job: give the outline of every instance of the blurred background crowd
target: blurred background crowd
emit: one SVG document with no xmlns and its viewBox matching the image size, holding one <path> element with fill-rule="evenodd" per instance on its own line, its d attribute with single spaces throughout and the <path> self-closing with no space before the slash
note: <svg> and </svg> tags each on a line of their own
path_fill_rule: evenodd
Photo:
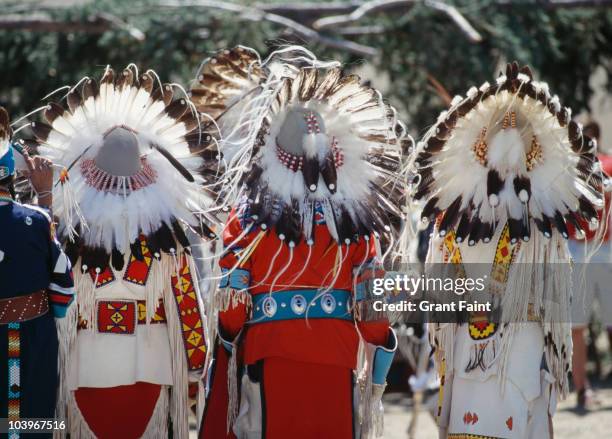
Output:
<svg viewBox="0 0 612 439">
<path fill-rule="evenodd" d="M 302 44 L 323 59 L 336 59 L 381 89 L 400 113 L 414 139 L 420 137 L 456 94 L 490 79 L 505 62 L 515 60 L 531 66 L 541 80 L 548 82 L 563 104 L 572 108 L 574 117 L 599 138 L 600 153 L 612 155 L 612 1 L 606 0 L 368 0 L 247 1 L 189 0 L 0 0 L 0 104 L 8 109 L 15 119 L 41 106 L 40 98 L 50 91 L 74 82 L 108 64 L 119 68 L 131 62 L 143 68 L 151 68 L 187 88 L 202 60 L 218 49 L 240 44 L 252 47 L 264 55 L 284 44 Z M 612 425 L 612 349 L 606 325 L 609 318 L 601 297 L 612 297 L 611 283 L 602 286 L 594 303 L 586 303 L 586 324 L 573 332 L 578 357 L 574 362 L 576 392 L 561 405 L 554 424 L 557 438 L 609 437 L 607 426 Z M 413 376 L 416 369 L 427 370 L 427 353 L 420 329 L 404 327 L 402 355 L 398 357 L 389 380 L 387 438 L 436 438 L 434 422 L 428 414 L 428 401 L 435 397 L 435 381 Z"/>
</svg>

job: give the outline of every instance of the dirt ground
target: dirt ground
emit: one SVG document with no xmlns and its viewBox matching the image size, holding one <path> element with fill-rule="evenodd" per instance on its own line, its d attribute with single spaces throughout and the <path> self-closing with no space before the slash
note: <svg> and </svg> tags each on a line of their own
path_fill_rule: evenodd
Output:
<svg viewBox="0 0 612 439">
<path fill-rule="evenodd" d="M 597 380 L 593 362 L 589 362 L 588 369 L 592 385 L 600 404 L 587 411 L 580 411 L 576 409 L 576 393 L 571 393 L 567 399 L 558 404 L 557 412 L 553 418 L 554 434 L 554 439 L 595 439 L 612 438 L 612 350 L 606 337 L 600 334 L 597 340 L 597 349 L 602 354 L 602 372 L 600 376 L 609 377 L 604 380 Z M 412 400 L 403 393 L 393 393 L 384 395 L 385 411 L 385 431 L 383 439 L 438 439 L 436 424 L 432 417 L 424 411 L 418 415 L 414 437 L 409 438 L 407 431 L 413 413 Z M 196 439 L 195 424 L 195 419 L 191 418 L 191 424 L 190 439 Z M 433 394 L 431 403 L 436 405 L 437 395 Z"/>
<path fill-rule="evenodd" d="M 609 381 L 605 383 L 600 383 L 596 388 L 597 396 L 601 403 L 597 408 L 584 412 L 580 412 L 575 409 L 576 395 L 572 392 L 567 400 L 560 403 L 556 414 L 553 420 L 555 439 L 595 439 L 612 437 L 612 382 Z M 412 407 L 411 400 L 400 394 L 386 395 L 385 414 L 385 430 L 384 439 L 408 439 L 407 429 L 412 416 Z M 422 412 L 417 419 L 416 435 L 411 439 L 438 439 L 437 430 L 434 421 L 428 413 Z"/>
<path fill-rule="evenodd" d="M 597 387 L 597 394 L 602 403 L 598 408 L 591 411 L 581 413 L 575 410 L 576 395 L 572 393 L 566 401 L 560 403 L 556 414 L 553 420 L 555 439 L 600 439 L 612 437 L 612 382 L 608 381 L 607 383 L 601 384 Z M 390 394 L 385 397 L 385 430 L 384 439 L 409 439 L 407 430 L 412 414 L 412 404 L 410 399 L 400 394 Z M 419 416 L 417 421 L 416 434 L 412 439 L 438 439 L 437 431 L 434 421 L 428 414 L 423 412 Z M 190 439 L 196 439 L 195 426 L 193 424 Z"/>
<path fill-rule="evenodd" d="M 576 393 L 571 393 L 565 401 L 559 402 L 556 413 L 553 419 L 554 439 L 589 439 L 612 438 L 612 350 L 609 345 L 609 341 L 604 332 L 599 334 L 595 343 L 601 356 L 602 370 L 597 374 L 593 362 L 589 361 L 587 368 L 592 386 L 596 393 L 596 399 L 601 403 L 585 411 L 576 410 Z M 384 439 L 434 439 L 438 438 L 436 425 L 433 419 L 429 414 L 424 412 L 420 413 L 417 419 L 416 433 L 412 438 L 408 436 L 407 429 L 413 413 L 411 399 L 402 394 L 390 394 L 385 396 L 385 430 Z M 601 380 L 596 376 L 607 377 L 607 379 Z M 437 402 L 434 394 L 433 405 Z"/>
</svg>

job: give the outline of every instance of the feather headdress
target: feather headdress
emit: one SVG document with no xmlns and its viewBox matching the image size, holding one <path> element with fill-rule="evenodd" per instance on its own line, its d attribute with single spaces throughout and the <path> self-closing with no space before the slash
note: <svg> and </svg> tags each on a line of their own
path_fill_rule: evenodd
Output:
<svg viewBox="0 0 612 439">
<path fill-rule="evenodd" d="M 567 373 L 570 369 L 572 354 L 570 315 L 572 287 L 570 255 L 565 239 L 569 237 L 568 222 L 580 233 L 585 226 L 596 230 L 594 242 L 598 244 L 605 228 L 605 221 L 598 220 L 598 211 L 604 207 L 604 175 L 596 155 L 596 142 L 582 133 L 579 125 L 571 119 L 571 111 L 561 106 L 558 96 L 551 96 L 547 84 L 534 81 L 530 69 L 513 62 L 494 83 L 468 90 L 466 98 L 457 97 L 418 144 L 414 170 L 417 174 L 414 197 L 425 202 L 421 219 L 435 221 L 427 261 L 432 264 L 445 263 L 464 273 L 478 272 L 482 263 L 492 264 L 486 296 L 498 309 L 497 316 L 487 316 L 495 328 L 488 336 L 472 335 L 470 354 L 465 371 L 480 368 L 484 371 L 498 364 L 502 392 L 514 338 L 524 326 L 512 323 L 540 322 L 544 336 L 544 352 L 548 371 L 554 376 L 557 392 L 564 397 L 569 389 Z M 435 324 L 431 326 L 438 364 L 444 357 L 447 364 L 453 364 L 456 326 Z"/>
<path fill-rule="evenodd" d="M 252 49 L 242 46 L 238 46 L 230 50 L 224 50 L 205 60 L 202 64 L 194 84 L 190 91 L 192 100 L 200 112 L 207 114 L 216 119 L 221 120 L 220 116 L 237 103 L 247 94 L 258 87 L 265 78 L 267 71 L 263 68 L 258 54 Z"/>
<path fill-rule="evenodd" d="M 419 175 L 413 197 L 426 201 L 422 214 L 423 219 L 433 220 L 441 215 L 438 231 L 443 237 L 450 229 L 456 229 L 456 239 L 473 245 L 481 240 L 488 242 L 498 229 L 508 224 L 512 241 L 529 241 L 533 223 L 546 238 L 551 238 L 553 226 L 563 237 L 568 238 L 568 222 L 581 232 L 584 220 L 594 229 L 599 226 L 597 211 L 603 207 L 603 174 L 596 155 L 596 141 L 582 134 L 580 125 L 571 120 L 571 110 L 561 106 L 558 96 L 551 96 L 547 83 L 534 81 L 528 66 L 520 68 L 516 62 L 507 66 L 505 75 L 500 75 L 494 84 L 485 83 L 479 88 L 472 87 L 465 98 L 455 97 L 449 110 L 442 113 L 435 124 L 417 146 L 416 171 Z"/>
<path fill-rule="evenodd" d="M 138 255 L 139 236 L 145 235 L 152 254 L 171 251 L 179 245 L 189 247 L 184 229 L 191 227 L 204 236 L 211 237 L 215 235 L 207 225 L 206 211 L 210 201 L 201 190 L 201 178 L 196 175 L 204 160 L 193 151 L 198 151 L 202 140 L 199 116 L 187 96 L 174 96 L 175 85 L 161 83 L 155 73 L 149 70 L 139 75 L 133 64 L 117 74 L 108 66 L 99 83 L 86 76 L 66 94 L 67 108 L 52 101 L 44 109 L 45 122 L 31 122 L 39 152 L 64 168 L 54 189 L 55 211 L 61 218 L 61 235 L 69 238 L 68 249 L 74 260 L 81 254 L 84 264 L 93 267 L 105 266 L 112 252 L 113 263 L 123 261 L 120 255 L 131 249 Z"/>
<path fill-rule="evenodd" d="M 371 233 L 386 235 L 400 223 L 402 198 L 405 194 L 405 184 L 402 177 L 402 158 L 409 143 L 393 108 L 384 103 L 379 92 L 363 84 L 357 76 L 344 74 L 337 63 L 321 63 L 303 48 L 290 48 L 299 54 L 285 57 L 289 50 L 281 50 L 262 62 L 253 50 L 238 47 L 218 54 L 202 67 L 201 80 L 212 79 L 207 85 L 195 85 L 192 92 L 197 105 L 197 95 L 214 93 L 215 109 L 222 115 L 216 120 L 223 129 L 223 139 L 219 143 L 225 169 L 224 179 L 220 181 L 218 190 L 226 207 L 240 200 L 248 217 L 261 229 L 274 228 L 281 239 L 296 245 L 302 238 L 311 240 L 316 208 L 322 209 L 330 233 L 338 243 L 344 244 Z M 205 100 L 200 109 L 205 110 L 210 106 Z"/>
<path fill-rule="evenodd" d="M 230 136 L 234 139 L 233 146 L 240 145 L 249 133 L 249 124 L 239 125 L 243 112 L 249 111 L 248 104 L 251 97 L 261 92 L 260 84 L 264 81 L 269 72 L 263 65 L 256 51 L 246 47 L 238 46 L 231 50 L 223 50 L 204 60 L 201 65 L 189 93 L 196 108 L 204 117 L 202 129 L 203 142 L 199 153 L 206 161 L 200 172 L 206 181 L 205 188 L 215 199 L 218 210 L 224 210 L 223 197 L 218 193 L 221 187 L 217 183 L 224 171 L 228 168 L 227 163 L 237 151 L 226 142 L 222 151 L 219 144 L 220 139 Z M 226 174 L 222 177 L 226 179 L 230 177 Z"/>
</svg>

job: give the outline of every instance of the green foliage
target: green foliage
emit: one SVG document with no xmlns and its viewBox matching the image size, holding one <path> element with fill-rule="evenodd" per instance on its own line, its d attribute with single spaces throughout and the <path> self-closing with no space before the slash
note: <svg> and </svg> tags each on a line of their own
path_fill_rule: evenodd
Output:
<svg viewBox="0 0 612 439">
<path fill-rule="evenodd" d="M 419 2 L 404 13 L 380 14 L 360 20 L 359 25 L 383 25 L 385 33 L 354 37 L 356 42 L 381 49 L 382 55 L 372 61 L 380 72 L 385 74 L 392 80 L 387 95 L 402 111 L 414 133 L 422 133 L 446 105 L 430 85 L 429 78 L 436 78 L 452 95 L 464 93 L 470 86 L 493 80 L 495 71 L 504 62 L 514 60 L 531 65 L 539 79 L 549 82 L 552 92 L 559 94 L 563 104 L 573 107 L 575 112 L 586 109 L 592 92 L 588 79 L 598 66 L 610 73 L 612 66 L 612 10 L 601 8 L 548 9 L 533 2 L 517 2 L 512 5 L 501 5 L 493 0 L 456 0 L 454 4 L 483 37 L 483 43 L 472 43 L 447 16 Z M 210 53 L 221 48 L 241 44 L 253 47 L 265 55 L 289 37 L 281 26 L 261 20 L 246 20 L 234 13 L 208 8 L 160 7 L 161 0 L 102 0 L 53 9 L 50 13 L 55 20 L 85 22 L 98 13 L 111 13 L 143 32 L 147 38 L 139 42 L 126 28 L 114 28 L 102 34 L 80 32 L 58 33 L 23 31 L 0 31 L 0 104 L 7 106 L 14 115 L 23 114 L 39 106 L 41 98 L 51 91 L 66 84 L 73 84 L 85 75 L 99 76 L 107 63 L 118 69 L 132 61 L 142 68 L 154 68 L 164 80 L 171 80 L 188 85 L 201 61 Z M 358 56 L 319 46 L 310 46 L 321 58 L 335 58 L 352 64 L 360 60 Z M 4 8 L 10 13 L 15 8 L 23 8 L 23 3 L 14 1 Z"/>
<path fill-rule="evenodd" d="M 563 104 L 577 111 L 588 108 L 588 100 L 592 93 L 588 80 L 596 67 L 601 66 L 609 72 L 612 68 L 612 11 L 601 9 L 548 10 L 531 2 L 524 2 L 502 7 L 491 1 L 476 1 L 462 0 L 458 5 L 466 17 L 484 37 L 481 44 L 472 44 L 448 18 L 424 6 L 415 7 L 408 16 L 396 22 L 394 31 L 382 37 L 379 43 L 385 54 L 379 66 L 390 73 L 395 95 L 406 104 L 407 112 L 415 125 L 422 129 L 433 123 L 435 115 L 443 105 L 440 98 L 427 86 L 429 74 L 437 79 L 452 95 L 465 93 L 470 86 L 493 80 L 495 71 L 502 63 L 514 60 L 530 65 L 538 78 L 548 82 L 552 92 L 559 95 Z"/>
</svg>

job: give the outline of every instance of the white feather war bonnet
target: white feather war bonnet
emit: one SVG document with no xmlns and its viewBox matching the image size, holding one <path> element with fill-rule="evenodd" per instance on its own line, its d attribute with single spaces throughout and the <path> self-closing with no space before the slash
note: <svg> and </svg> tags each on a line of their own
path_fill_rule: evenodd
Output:
<svg viewBox="0 0 612 439">
<path fill-rule="evenodd" d="M 596 142 L 583 134 L 580 126 L 572 120 L 569 108 L 562 107 L 557 96 L 551 96 L 546 83 L 534 81 L 531 70 L 514 62 L 492 83 L 469 89 L 465 98 L 456 97 L 417 146 L 413 172 L 417 175 L 413 189 L 414 198 L 423 202 L 422 220 L 435 223 L 427 261 L 433 266 L 438 262 L 452 264 L 459 276 L 470 270 L 481 273 L 482 267 L 490 267 L 485 295 L 498 309 L 485 320 L 470 320 L 470 334 L 473 345 L 466 370 L 489 367 L 499 359 L 501 377 L 505 376 L 514 337 L 523 325 L 510 323 L 539 322 L 543 329 L 546 364 L 559 395 L 566 395 L 569 388 L 567 373 L 570 369 L 572 353 L 570 304 L 572 292 L 572 272 L 567 241 L 572 227 L 581 235 L 586 227 L 595 232 L 594 244 L 601 240 L 606 224 L 598 218 L 604 206 L 604 184 L 606 179 L 596 155 Z M 447 364 L 453 364 L 455 325 L 440 325 L 432 342 L 444 354 Z M 492 333 L 485 336 L 478 327 L 484 323 Z"/>
<path fill-rule="evenodd" d="M 205 62 L 191 91 L 193 100 L 200 111 L 217 115 L 217 122 L 223 136 L 219 146 L 225 173 L 217 189 L 225 210 L 238 203 L 255 225 L 264 230 L 273 228 L 281 240 L 293 247 L 302 239 L 311 243 L 316 210 L 321 210 L 331 235 L 341 246 L 373 233 L 388 242 L 393 242 L 395 233 L 402 223 L 403 214 L 401 209 L 406 192 L 402 161 L 411 143 L 393 108 L 384 103 L 379 92 L 363 84 L 358 76 L 345 74 L 337 63 L 320 62 L 304 48 L 292 46 L 275 52 L 262 62 L 256 51 L 243 47 L 222 51 Z"/>
<path fill-rule="evenodd" d="M 550 95 L 547 84 L 534 81 L 528 66 L 520 68 L 516 62 L 507 66 L 505 75 L 500 75 L 494 84 L 485 83 L 479 88 L 472 87 L 465 98 L 455 97 L 449 110 L 444 112 L 418 145 L 415 166 L 418 177 L 414 193 L 416 199 L 425 201 L 422 218 L 429 221 L 438 220 L 438 231 L 441 236 L 454 229 L 457 242 L 465 241 L 470 245 L 490 241 L 497 230 L 507 223 L 512 243 L 529 241 L 535 229 L 548 240 L 556 229 L 561 236 L 568 238 L 568 222 L 581 234 L 585 223 L 592 229 L 604 229 L 596 214 L 604 207 L 603 184 L 605 178 L 596 155 L 596 142 L 582 133 L 579 125 L 571 119 L 571 110 L 561 106 L 558 97 Z"/>
<path fill-rule="evenodd" d="M 42 111 L 46 122 L 31 122 L 39 152 L 64 168 L 53 190 L 55 212 L 60 218 L 60 234 L 67 246 L 67 251 L 74 262 L 81 255 L 84 266 L 106 267 L 110 256 L 115 269 L 123 267 L 123 255 L 131 249 L 137 255 L 141 236 L 146 237 L 147 245 L 154 256 L 189 247 L 186 231 L 189 227 L 202 236 L 213 237 L 206 212 L 211 201 L 202 191 L 202 179 L 198 173 L 204 162 L 198 151 L 201 139 L 199 115 L 186 95 L 175 96 L 174 91 L 178 86 L 161 83 L 155 72 L 148 70 L 140 75 L 133 64 L 117 74 L 108 66 L 98 84 L 94 79 L 85 77 L 66 94 L 67 108 L 52 101 Z"/>
</svg>

